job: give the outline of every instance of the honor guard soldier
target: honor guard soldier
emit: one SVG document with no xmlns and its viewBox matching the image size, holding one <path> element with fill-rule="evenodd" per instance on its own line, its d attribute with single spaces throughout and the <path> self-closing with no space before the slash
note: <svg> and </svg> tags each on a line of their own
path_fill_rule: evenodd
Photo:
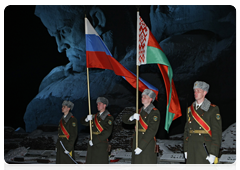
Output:
<svg viewBox="0 0 240 170">
<path fill-rule="evenodd" d="M 110 114 L 106 108 L 107 107 L 109 102 L 107 101 L 109 100 L 104 97 L 98 97 L 96 101 L 97 105 L 98 113 L 94 115 L 89 115 L 85 118 L 81 119 L 81 124 L 86 125 L 84 126 L 89 126 L 89 121 L 92 120 L 92 140 L 89 141 L 88 147 L 87 151 L 86 164 L 108 164 L 109 162 L 109 153 L 110 149 L 109 148 L 108 139 L 112 132 L 113 126 L 113 122 L 114 118 Z"/>
<path fill-rule="evenodd" d="M 218 106 L 212 104 L 209 100 L 204 97 L 208 93 L 209 87 L 207 83 L 200 81 L 196 81 L 193 86 L 194 92 L 194 96 L 196 101 L 187 109 L 187 121 L 185 125 L 184 136 L 184 150 L 186 162 L 188 164 L 212 164 L 218 162 L 219 150 L 221 145 L 222 135 L 222 125 L 221 118 Z"/>
<path fill-rule="evenodd" d="M 62 104 L 62 111 L 64 115 L 62 117 L 59 123 L 58 132 L 58 138 L 56 146 L 57 153 L 56 156 L 56 163 L 59 164 L 74 164 L 74 161 L 73 161 L 75 157 L 74 152 L 74 144 L 78 133 L 77 120 L 70 111 L 71 110 L 73 109 L 74 105 L 71 101 L 66 101 L 65 99 Z"/>
<path fill-rule="evenodd" d="M 156 95 L 152 90 L 146 89 L 145 89 L 142 94 L 142 104 L 144 105 L 139 111 L 140 114 L 136 113 L 132 115 L 125 114 L 122 118 L 123 122 L 127 124 L 134 124 L 137 122 L 134 120 L 138 120 L 138 146 L 136 149 L 136 132 L 134 133 L 133 138 L 133 143 L 132 158 L 131 163 L 134 164 L 156 164 L 157 162 L 156 142 L 156 140 L 155 136 L 158 130 L 160 122 L 160 112 L 155 107 L 152 103 L 155 99 Z"/>
</svg>

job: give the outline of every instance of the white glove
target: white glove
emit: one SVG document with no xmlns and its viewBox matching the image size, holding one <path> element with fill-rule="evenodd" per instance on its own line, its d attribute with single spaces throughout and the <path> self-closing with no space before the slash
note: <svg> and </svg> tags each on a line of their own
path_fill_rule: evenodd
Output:
<svg viewBox="0 0 240 170">
<path fill-rule="evenodd" d="M 135 155 L 139 155 L 142 151 L 141 149 L 137 147 L 134 151 L 135 153 Z"/>
<path fill-rule="evenodd" d="M 206 161 L 207 160 L 211 163 L 209 164 L 213 164 L 215 160 L 215 158 L 216 156 L 210 154 L 210 155 L 206 157 Z"/>
<path fill-rule="evenodd" d="M 85 120 L 85 122 L 89 122 L 87 121 L 92 120 L 92 115 L 88 115 Z"/>
<path fill-rule="evenodd" d="M 69 151 L 65 150 L 64 152 L 65 154 L 69 154 Z"/>
<path fill-rule="evenodd" d="M 186 160 L 187 158 L 187 152 L 184 152 L 185 158 Z"/>
<path fill-rule="evenodd" d="M 140 114 L 136 113 L 133 114 L 135 115 L 133 115 L 128 119 L 131 121 L 135 120 L 133 119 L 139 120 L 139 118 Z"/>
<path fill-rule="evenodd" d="M 91 139 L 89 142 L 90 147 L 91 146 L 93 146 L 93 143 Z"/>
</svg>

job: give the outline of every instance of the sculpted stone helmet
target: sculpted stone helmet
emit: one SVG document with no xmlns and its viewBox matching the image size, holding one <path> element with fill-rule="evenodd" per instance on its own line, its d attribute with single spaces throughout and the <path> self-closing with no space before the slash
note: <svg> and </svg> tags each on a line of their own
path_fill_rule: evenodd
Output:
<svg viewBox="0 0 240 170">
<path fill-rule="evenodd" d="M 152 101 L 153 103 L 156 97 L 156 95 L 152 90 L 148 89 L 145 89 L 142 94 L 142 97 L 144 95 L 148 95 L 151 99 L 152 97 Z"/>
<path fill-rule="evenodd" d="M 202 81 L 197 81 L 194 83 L 193 90 L 197 88 L 199 88 L 203 90 L 208 92 L 210 86 L 208 86 L 210 85 Z"/>
<path fill-rule="evenodd" d="M 68 101 L 64 100 L 62 104 L 62 106 L 66 106 L 70 108 L 72 110 L 74 106 L 74 104 L 70 101 Z"/>
<path fill-rule="evenodd" d="M 96 103 L 100 102 L 104 104 L 106 104 L 107 107 L 109 103 L 108 99 L 107 99 L 104 97 L 98 97 L 96 101 Z"/>
</svg>

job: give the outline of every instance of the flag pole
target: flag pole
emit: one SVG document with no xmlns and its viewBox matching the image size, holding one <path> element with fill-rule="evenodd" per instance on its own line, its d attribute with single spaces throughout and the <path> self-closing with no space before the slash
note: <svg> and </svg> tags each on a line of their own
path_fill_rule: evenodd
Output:
<svg viewBox="0 0 240 170">
<path fill-rule="evenodd" d="M 90 95 L 90 87 L 89 83 L 90 85 L 89 80 L 89 67 L 88 69 L 87 65 L 86 63 L 87 73 L 87 82 L 88 96 L 88 103 L 89 111 L 89 115 L 91 115 L 91 110 Z M 90 129 L 90 140 L 92 140 L 92 122 L 90 119 L 89 123 Z M 87 29 L 87 22 L 86 13 L 85 15 L 85 33 Z"/>
<path fill-rule="evenodd" d="M 139 114 L 138 107 L 138 99 L 139 95 L 137 94 L 139 94 L 138 90 L 139 92 L 139 67 L 138 63 L 139 53 L 139 6 L 137 6 L 137 47 L 136 62 L 136 113 Z M 136 120 L 136 148 L 138 148 L 138 120 Z"/>
<path fill-rule="evenodd" d="M 89 115 L 91 115 L 91 111 L 90 96 L 90 92 L 89 77 L 89 68 L 87 68 L 87 79 L 88 93 L 88 103 L 89 111 Z M 92 141 L 92 122 L 90 119 L 89 123 L 90 129 L 90 138 Z"/>
</svg>

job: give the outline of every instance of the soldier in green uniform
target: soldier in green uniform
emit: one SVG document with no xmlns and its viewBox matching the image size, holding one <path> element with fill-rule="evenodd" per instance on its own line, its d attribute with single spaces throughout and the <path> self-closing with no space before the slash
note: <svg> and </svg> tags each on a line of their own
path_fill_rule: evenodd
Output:
<svg viewBox="0 0 240 170">
<path fill-rule="evenodd" d="M 81 119 L 81 124 L 86 125 L 84 126 L 89 126 L 89 121 L 92 120 L 92 140 L 89 141 L 88 147 L 87 151 L 86 164 L 108 164 L 109 162 L 109 148 L 108 139 L 112 132 L 113 126 L 113 122 L 114 118 L 110 114 L 106 108 L 107 107 L 109 102 L 108 101 L 105 97 L 98 97 L 96 102 L 97 104 L 98 113 L 94 115 L 88 115 L 85 119 L 85 117 Z"/>
<path fill-rule="evenodd" d="M 136 131 L 133 135 L 133 143 L 132 158 L 131 163 L 134 164 L 156 164 L 157 162 L 157 153 L 155 150 L 156 144 L 156 140 L 155 136 L 158 130 L 160 122 L 160 112 L 155 107 L 152 103 L 155 100 L 156 94 L 152 91 L 148 89 L 145 89 L 142 94 L 142 102 L 143 106 L 139 111 L 140 114 L 135 113 L 132 115 L 125 114 L 122 118 L 123 122 L 127 124 L 134 124 L 137 122 L 134 120 L 138 120 L 138 146 L 136 149 Z"/>
<path fill-rule="evenodd" d="M 62 104 L 62 111 L 64 114 L 59 123 L 58 132 L 58 139 L 56 145 L 57 154 L 56 155 L 56 163 L 59 164 L 74 164 L 74 163 L 68 155 L 69 154 L 73 159 L 75 158 L 74 151 L 74 144 L 78 133 L 77 120 L 70 111 L 71 110 L 73 109 L 74 105 L 71 101 L 66 101 L 65 99 Z M 65 151 L 60 143 L 60 140 L 64 146 L 66 150 Z"/>
<path fill-rule="evenodd" d="M 218 106 L 211 104 L 211 102 L 204 97 L 208 93 L 209 87 L 207 83 L 200 81 L 196 81 L 193 88 L 194 90 L 194 96 L 196 101 L 187 109 L 187 121 L 185 125 L 184 136 L 184 151 L 187 164 L 212 164 L 218 162 L 219 150 L 221 145 L 222 135 L 222 125 L 221 118 Z M 205 142 L 209 155 L 207 153 L 203 145 Z"/>
</svg>

